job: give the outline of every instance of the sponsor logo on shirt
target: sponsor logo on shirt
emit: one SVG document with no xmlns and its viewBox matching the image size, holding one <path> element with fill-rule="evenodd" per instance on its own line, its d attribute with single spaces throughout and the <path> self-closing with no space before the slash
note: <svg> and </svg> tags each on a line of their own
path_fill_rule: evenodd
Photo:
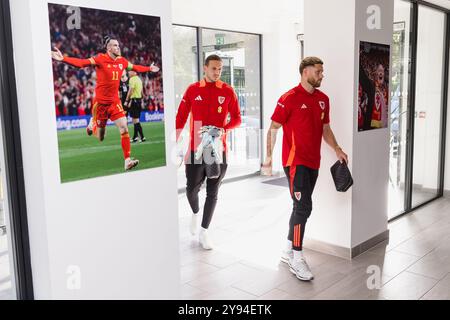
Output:
<svg viewBox="0 0 450 320">
<path fill-rule="evenodd" d="M 284 105 L 279 102 L 278 101 L 278 105 L 282 107 L 283 109 L 284 107 Z"/>
<path fill-rule="evenodd" d="M 322 110 L 326 109 L 325 108 L 325 102 L 323 101 L 319 101 L 319 104 Z"/>
<path fill-rule="evenodd" d="M 307 109 L 308 108 L 304 103 L 301 107 L 301 109 Z"/>
<path fill-rule="evenodd" d="M 200 95 L 196 97 L 195 100 L 196 101 L 202 101 L 203 100 L 201 96 Z"/>
<path fill-rule="evenodd" d="M 223 104 L 225 100 L 225 97 L 221 96 L 218 97 L 219 104 Z"/>
<path fill-rule="evenodd" d="M 219 106 L 218 108 L 218 112 L 219 114 L 222 113 L 223 108 L 221 107 L 223 106 Z"/>
</svg>

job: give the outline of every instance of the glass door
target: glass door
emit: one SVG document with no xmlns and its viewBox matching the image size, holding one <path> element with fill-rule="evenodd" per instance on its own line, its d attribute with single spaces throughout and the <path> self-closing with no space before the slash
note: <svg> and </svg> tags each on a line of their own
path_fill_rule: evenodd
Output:
<svg viewBox="0 0 450 320">
<path fill-rule="evenodd" d="M 390 142 L 389 193 L 388 213 L 389 219 L 404 212 L 405 208 L 405 188 L 407 144 L 408 120 L 408 91 L 410 76 L 409 68 L 410 62 L 410 25 L 411 3 L 400 0 L 396 0 L 395 2 L 392 53 L 391 108 L 390 129 L 391 127 Z"/>
<path fill-rule="evenodd" d="M 185 92 L 189 85 L 199 80 L 197 45 L 197 28 L 193 27 L 173 25 L 174 61 L 174 71 L 175 93 L 175 108 L 177 110 Z M 181 165 L 177 170 L 178 182 L 178 189 L 186 188 L 185 166 Z M 189 125 L 186 124 L 183 131 L 181 144 L 184 151 L 188 149 Z M 173 133 L 173 139 L 175 139 L 175 133 Z"/>
<path fill-rule="evenodd" d="M 20 129 L 14 68 L 13 49 L 9 1 L 0 1 L 0 299 L 21 299 L 28 300 L 34 297 L 31 265 L 31 261 L 25 191 L 25 185 L 22 158 L 22 148 L 20 138 Z M 0 315 L 3 316 L 4 312 L 0 309 Z"/>
<path fill-rule="evenodd" d="M 8 300 L 15 299 L 15 291 L 13 277 L 12 249 L 10 235 L 10 228 L 7 212 L 6 190 L 4 187 L 5 176 L 3 152 L 3 139 L 0 139 L 0 153 L 1 157 L 0 166 L 0 177 L 1 175 L 0 184 L 0 300 Z"/>
<path fill-rule="evenodd" d="M 440 191 L 440 173 L 442 114 L 444 71 L 444 40 L 446 24 L 446 14 L 435 9 L 419 5 L 418 11 L 417 70 L 415 96 L 413 172 L 412 187 L 412 208 L 438 196 Z"/>
<path fill-rule="evenodd" d="M 391 110 L 389 207 L 388 218 L 393 219 L 443 195 L 443 165 L 445 161 L 443 153 L 443 147 L 445 143 L 444 128 L 445 103 L 444 98 L 448 83 L 444 73 L 448 66 L 445 61 L 446 51 L 445 45 L 447 24 L 445 11 L 433 6 L 429 6 L 424 2 L 420 4 L 416 2 L 405 0 L 394 0 L 394 22 L 392 49 L 392 65 Z"/>
<path fill-rule="evenodd" d="M 232 85 L 238 97 L 241 110 L 242 122 L 241 126 L 231 131 L 228 137 L 228 146 L 229 144 L 227 179 L 255 173 L 260 170 L 261 160 L 261 137 L 260 132 L 261 124 L 260 67 L 260 36 L 258 35 L 209 29 L 204 28 L 202 31 L 202 49 L 203 59 L 212 54 L 217 54 L 223 59 L 224 63 L 222 77 L 222 81 Z"/>
<path fill-rule="evenodd" d="M 188 85 L 199 80 L 203 75 L 203 63 L 208 55 L 215 54 L 219 55 L 223 61 L 223 70 L 221 80 L 233 86 L 238 97 L 241 110 L 242 122 L 241 126 L 231 131 L 228 135 L 228 167 L 226 179 L 241 177 L 253 174 L 260 170 L 261 160 L 261 96 L 260 35 L 178 25 L 173 25 L 174 50 L 175 88 L 175 102 L 177 108 Z M 186 187 L 186 182 L 184 166 L 180 166 L 178 170 L 178 189 Z M 183 147 L 187 149 L 188 126 L 185 126 L 183 134 Z"/>
</svg>

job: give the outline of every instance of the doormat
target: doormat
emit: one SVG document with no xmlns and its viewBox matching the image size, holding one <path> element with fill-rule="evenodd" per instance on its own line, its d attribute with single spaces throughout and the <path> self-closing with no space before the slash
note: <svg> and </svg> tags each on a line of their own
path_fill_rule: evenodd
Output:
<svg viewBox="0 0 450 320">
<path fill-rule="evenodd" d="M 284 178 L 279 178 L 268 180 L 261 183 L 267 184 L 274 185 L 282 187 L 289 187 L 288 183 L 287 178 L 283 177 Z"/>
</svg>

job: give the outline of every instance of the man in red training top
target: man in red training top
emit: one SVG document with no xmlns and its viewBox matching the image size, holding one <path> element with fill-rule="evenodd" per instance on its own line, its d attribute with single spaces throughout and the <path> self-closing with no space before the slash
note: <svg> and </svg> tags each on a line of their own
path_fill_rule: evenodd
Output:
<svg viewBox="0 0 450 320">
<path fill-rule="evenodd" d="M 239 126 L 241 122 L 240 110 L 237 97 L 232 87 L 220 80 L 223 64 L 222 59 L 216 55 L 211 55 L 206 58 L 204 66 L 205 77 L 201 81 L 191 84 L 187 89 L 180 104 L 176 117 L 177 141 L 189 116 L 190 116 L 190 139 L 188 151 L 185 158 L 187 183 L 186 192 L 189 203 L 193 212 L 190 229 L 192 234 L 196 233 L 198 225 L 199 200 L 198 195 L 201 185 L 206 180 L 206 191 L 207 195 L 203 210 L 203 215 L 199 239 L 201 246 L 207 250 L 212 249 L 213 245 L 208 235 L 207 230 L 211 221 L 217 201 L 218 190 L 226 172 L 227 166 L 226 154 L 227 148 L 226 143 L 227 131 Z M 195 153 L 201 141 L 198 133 L 204 126 L 214 126 L 222 129 L 223 161 L 220 165 L 221 171 L 220 176 L 215 179 L 206 178 L 205 163 L 202 159 L 196 161 Z M 228 115 L 231 116 L 228 122 Z"/>
<path fill-rule="evenodd" d="M 139 164 L 139 160 L 131 158 L 131 147 L 128 129 L 126 114 L 123 109 L 119 95 L 119 86 L 122 75 L 125 70 L 132 70 L 138 72 L 158 72 L 159 68 L 153 65 L 147 66 L 134 65 L 121 56 L 121 52 L 118 40 L 106 36 L 104 44 L 107 53 L 100 53 L 95 56 L 88 59 L 81 59 L 64 56 L 58 48 L 51 52 L 54 60 L 63 62 L 76 67 L 80 68 L 92 66 L 96 68 L 97 79 L 95 91 L 95 97 L 92 112 L 92 118 L 86 130 L 88 135 L 95 134 L 101 142 L 104 140 L 108 118 L 115 123 L 119 130 L 121 135 L 121 142 L 125 163 L 125 170 L 130 170 Z"/>
<path fill-rule="evenodd" d="M 336 140 L 330 125 L 329 113 L 330 109 L 328 96 L 319 90 L 323 76 L 323 61 L 316 57 L 306 57 L 300 64 L 301 83 L 280 97 L 272 118 L 272 123 L 267 135 L 267 157 L 262 169 L 263 174 L 270 175 L 272 170 L 272 155 L 278 129 L 283 127 L 282 163 L 289 182 L 291 196 L 293 200 L 293 209 L 290 220 L 287 247 L 284 252 L 281 260 L 289 264 L 291 272 L 295 274 L 298 279 L 307 281 L 313 279 L 313 275 L 302 253 L 302 248 L 306 222 L 312 212 L 312 194 L 317 180 L 321 157 L 320 153 L 322 138 L 336 153 L 337 158 L 341 161 L 348 161 L 347 156 L 339 146 Z"/>
<path fill-rule="evenodd" d="M 388 89 L 385 84 L 385 70 L 382 64 L 378 64 L 374 75 L 375 94 L 371 125 L 372 128 L 383 128 L 387 127 L 388 111 Z"/>
</svg>

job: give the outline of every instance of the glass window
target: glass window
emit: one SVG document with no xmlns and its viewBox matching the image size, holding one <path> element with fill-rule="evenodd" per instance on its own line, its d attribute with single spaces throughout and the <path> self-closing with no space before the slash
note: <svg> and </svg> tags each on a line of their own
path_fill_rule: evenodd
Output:
<svg viewBox="0 0 450 320">
<path fill-rule="evenodd" d="M 6 191 L 4 187 L 5 176 L 2 139 L 0 139 L 0 148 L 2 148 L 0 152 L 1 161 L 0 162 L 0 300 L 7 300 L 15 298 L 14 287 L 12 273 L 12 256 L 11 243 L 8 231 L 9 230 L 7 222 L 7 204 Z"/>
<path fill-rule="evenodd" d="M 416 206 L 437 196 L 439 192 L 440 172 L 439 168 L 440 160 L 440 145 L 442 114 L 444 55 L 444 48 L 445 14 L 440 11 L 420 5 L 418 19 L 417 75 L 416 82 L 415 111 L 413 168 L 413 182 L 412 207 Z"/>
<path fill-rule="evenodd" d="M 425 5 L 403 0 L 394 0 L 394 21 L 392 53 L 391 121 L 390 160 L 389 219 L 439 196 L 441 176 L 440 168 L 441 158 L 442 118 L 444 72 L 446 13 Z M 417 50 L 414 57 L 411 44 L 414 36 L 417 36 Z M 411 82 L 411 65 L 415 66 L 415 83 Z M 410 96 L 409 88 L 415 88 L 414 97 Z M 417 24 L 417 35 L 410 29 Z M 406 153 L 409 147 L 414 152 L 410 155 Z M 410 123 L 413 118 L 414 124 Z"/>
<path fill-rule="evenodd" d="M 177 108 L 186 89 L 190 84 L 199 80 L 204 74 L 199 74 L 197 48 L 197 40 L 202 43 L 201 56 L 203 62 L 210 54 L 218 54 L 223 60 L 223 68 L 221 80 L 233 86 L 238 97 L 241 109 L 242 123 L 240 127 L 233 130 L 228 136 L 229 151 L 227 160 L 229 164 L 225 179 L 247 175 L 259 171 L 261 162 L 261 139 L 260 130 L 261 126 L 260 65 L 260 35 L 223 31 L 201 28 L 201 39 L 197 39 L 197 28 L 192 27 L 173 25 L 174 49 L 175 81 L 175 102 Z M 178 188 L 185 188 L 186 182 L 184 166 L 180 166 L 178 173 Z M 187 137 L 188 131 L 185 125 L 183 136 Z M 186 149 L 188 139 L 184 139 L 183 144 Z"/>
<path fill-rule="evenodd" d="M 202 29 L 202 47 L 203 61 L 208 56 L 212 54 L 217 54 L 223 59 L 224 63 L 222 75 L 222 81 L 232 85 L 238 97 L 241 110 L 242 122 L 241 126 L 230 133 L 228 137 L 229 152 L 228 157 L 228 161 L 229 165 L 226 178 L 231 178 L 254 173 L 260 170 L 261 158 L 261 138 L 260 134 L 261 122 L 260 69 L 260 39 L 258 35 L 214 30 L 210 29 Z"/>
<path fill-rule="evenodd" d="M 197 40 L 197 29 L 193 27 L 180 26 L 174 25 L 173 28 L 174 56 L 174 71 L 175 93 L 175 100 L 176 110 L 178 110 L 179 105 L 184 93 L 189 85 L 199 80 L 198 69 Z M 185 169 L 183 165 L 181 165 L 178 170 L 177 174 L 178 178 L 178 188 L 182 188 L 186 186 Z M 188 144 L 189 126 L 185 125 L 182 136 L 185 137 L 181 144 L 184 146 L 184 150 L 186 150 Z"/>
<path fill-rule="evenodd" d="M 394 4 L 394 27 L 393 32 L 392 55 L 391 103 L 390 146 L 390 169 L 388 214 L 390 218 L 402 213 L 405 209 L 405 188 L 406 166 L 406 144 L 407 140 L 408 108 L 409 68 L 410 60 L 410 23 L 411 3 L 401 0 L 396 0 Z"/>
<path fill-rule="evenodd" d="M 178 109 L 179 104 L 186 89 L 191 83 L 198 81 L 198 69 L 197 46 L 197 33 L 196 28 L 181 26 L 173 26 L 174 56 L 175 87 L 175 100 L 176 108 Z"/>
</svg>

